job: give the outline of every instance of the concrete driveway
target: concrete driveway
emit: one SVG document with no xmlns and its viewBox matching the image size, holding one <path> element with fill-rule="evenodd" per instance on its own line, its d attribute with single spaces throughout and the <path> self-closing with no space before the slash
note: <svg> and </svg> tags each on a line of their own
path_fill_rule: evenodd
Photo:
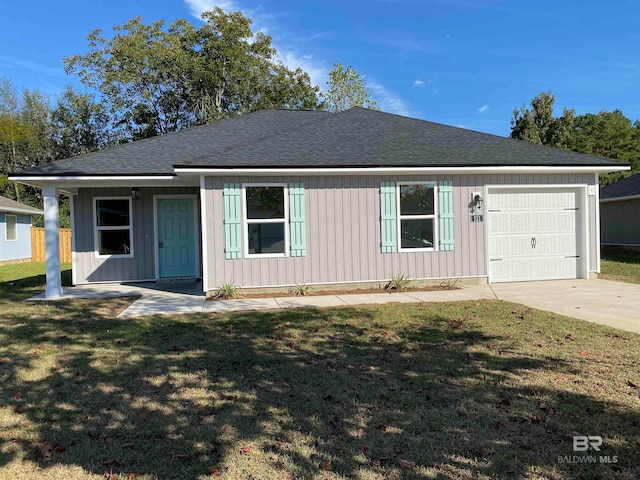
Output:
<svg viewBox="0 0 640 480">
<path fill-rule="evenodd" d="M 524 304 L 531 307 L 614 327 L 625 330 L 640 333 L 640 285 L 597 279 L 591 280 L 573 280 L 506 283 L 493 284 L 489 286 L 496 298 L 512 302 Z"/>
</svg>

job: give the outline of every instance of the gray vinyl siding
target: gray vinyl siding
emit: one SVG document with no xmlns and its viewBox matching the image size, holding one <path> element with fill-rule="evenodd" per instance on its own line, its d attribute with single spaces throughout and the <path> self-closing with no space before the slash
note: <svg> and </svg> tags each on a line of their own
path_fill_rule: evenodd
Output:
<svg viewBox="0 0 640 480">
<path fill-rule="evenodd" d="M 623 245 L 640 245 L 640 223 L 638 220 L 640 217 L 640 200 L 632 200 L 605 202 L 600 204 L 601 235 L 601 240 L 603 244 Z"/>
<path fill-rule="evenodd" d="M 131 188 L 116 188 L 94 188 L 80 189 L 74 199 L 74 221 L 76 282 L 83 283 L 117 281 L 135 281 L 155 279 L 154 216 L 153 195 L 198 194 L 198 187 L 164 188 L 142 188 L 140 199 L 132 201 L 133 258 L 97 258 L 94 240 L 93 197 L 130 196 Z M 195 207 L 199 209 L 200 202 L 197 198 Z"/>
<path fill-rule="evenodd" d="M 527 184 L 536 185 L 568 184 L 595 185 L 595 176 L 591 174 L 515 175 L 387 176 L 231 177 L 205 177 L 204 202 L 206 212 L 203 216 L 208 277 L 205 284 L 210 290 L 229 280 L 242 287 L 277 286 L 300 284 L 383 281 L 398 273 L 417 279 L 438 279 L 487 276 L 485 250 L 484 223 L 471 223 L 468 205 L 472 191 L 484 192 L 484 185 Z M 238 260 L 226 260 L 224 256 L 224 218 L 222 188 L 224 183 L 303 183 L 305 187 L 307 242 L 307 255 L 303 257 L 245 258 Z M 413 252 L 382 254 L 380 246 L 380 210 L 379 189 L 381 181 L 436 181 L 453 179 L 455 218 L 455 251 Z M 597 263 L 597 251 L 595 221 L 596 203 L 593 195 L 588 200 L 590 261 L 588 270 L 595 271 Z"/>
</svg>

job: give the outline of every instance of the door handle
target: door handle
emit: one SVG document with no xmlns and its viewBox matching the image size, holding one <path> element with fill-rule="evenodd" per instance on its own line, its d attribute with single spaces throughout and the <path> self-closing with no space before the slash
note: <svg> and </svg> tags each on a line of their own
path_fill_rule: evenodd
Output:
<svg viewBox="0 0 640 480">
<path fill-rule="evenodd" d="M 535 237 L 532 237 L 531 240 L 531 245 L 532 249 L 535 249 L 536 247 L 537 241 Z"/>
</svg>

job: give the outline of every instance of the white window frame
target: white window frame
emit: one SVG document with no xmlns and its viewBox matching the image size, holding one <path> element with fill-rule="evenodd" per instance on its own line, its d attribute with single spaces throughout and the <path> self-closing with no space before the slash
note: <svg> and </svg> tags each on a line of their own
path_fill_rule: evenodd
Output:
<svg viewBox="0 0 640 480">
<path fill-rule="evenodd" d="M 18 241 L 18 216 L 14 214 L 11 214 L 5 213 L 5 240 L 8 241 L 12 242 L 14 241 Z M 15 238 L 11 239 L 9 237 L 8 220 L 7 222 L 8 217 L 13 217 L 14 221 L 14 226 Z"/>
<path fill-rule="evenodd" d="M 258 258 L 285 257 L 289 256 L 290 252 L 289 212 L 289 202 L 288 187 L 286 183 L 247 183 L 242 185 L 241 191 L 242 199 L 242 228 L 244 255 L 245 258 Z M 279 187 L 283 188 L 284 202 L 284 218 L 280 219 L 248 219 L 247 214 L 247 208 L 246 189 L 249 187 Z M 285 246 L 284 253 L 249 253 L 249 244 L 248 225 L 256 223 L 284 223 L 284 228 Z"/>
<path fill-rule="evenodd" d="M 437 251 L 439 242 L 439 222 L 438 185 L 437 181 L 428 180 L 420 181 L 408 181 L 396 182 L 396 214 L 397 232 L 398 252 L 418 252 Z M 401 215 L 401 206 L 400 199 L 402 185 L 432 185 L 434 190 L 434 213 L 430 215 Z M 433 220 L 433 230 L 434 234 L 433 243 L 433 247 L 417 248 L 402 248 L 402 237 L 401 220 L 419 220 L 421 219 L 429 219 Z"/>
<path fill-rule="evenodd" d="M 132 198 L 129 196 L 102 196 L 100 197 L 92 197 L 93 209 L 94 248 L 95 256 L 97 258 L 134 258 L 134 242 L 133 219 Z M 97 200 L 128 200 L 129 214 L 129 226 L 97 226 Z M 99 252 L 98 231 L 115 230 L 124 230 L 129 229 L 130 243 L 130 251 L 126 254 L 100 254 Z"/>
</svg>

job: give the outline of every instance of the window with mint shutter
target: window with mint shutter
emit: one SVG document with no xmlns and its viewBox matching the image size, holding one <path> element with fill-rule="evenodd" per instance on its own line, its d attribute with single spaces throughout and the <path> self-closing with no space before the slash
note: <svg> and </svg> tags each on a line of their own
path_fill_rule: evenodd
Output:
<svg viewBox="0 0 640 480">
<path fill-rule="evenodd" d="M 241 223 L 242 219 L 241 206 L 241 189 L 240 184 L 232 183 L 230 184 L 224 184 L 223 188 L 224 208 L 224 224 L 225 246 L 225 259 L 240 259 L 242 255 L 242 244 Z"/>
<path fill-rule="evenodd" d="M 397 252 L 396 233 L 396 188 L 394 182 L 381 182 L 380 187 L 380 212 L 381 234 L 381 249 L 382 253 L 393 253 Z"/>
<path fill-rule="evenodd" d="M 290 216 L 289 220 L 290 224 L 290 252 L 291 256 L 306 256 L 306 238 L 304 184 L 300 183 L 293 183 L 289 185 L 289 204 Z"/>
<path fill-rule="evenodd" d="M 454 215 L 453 190 L 452 181 L 440 181 L 438 185 L 439 193 L 439 249 L 442 251 L 454 251 Z"/>
</svg>

